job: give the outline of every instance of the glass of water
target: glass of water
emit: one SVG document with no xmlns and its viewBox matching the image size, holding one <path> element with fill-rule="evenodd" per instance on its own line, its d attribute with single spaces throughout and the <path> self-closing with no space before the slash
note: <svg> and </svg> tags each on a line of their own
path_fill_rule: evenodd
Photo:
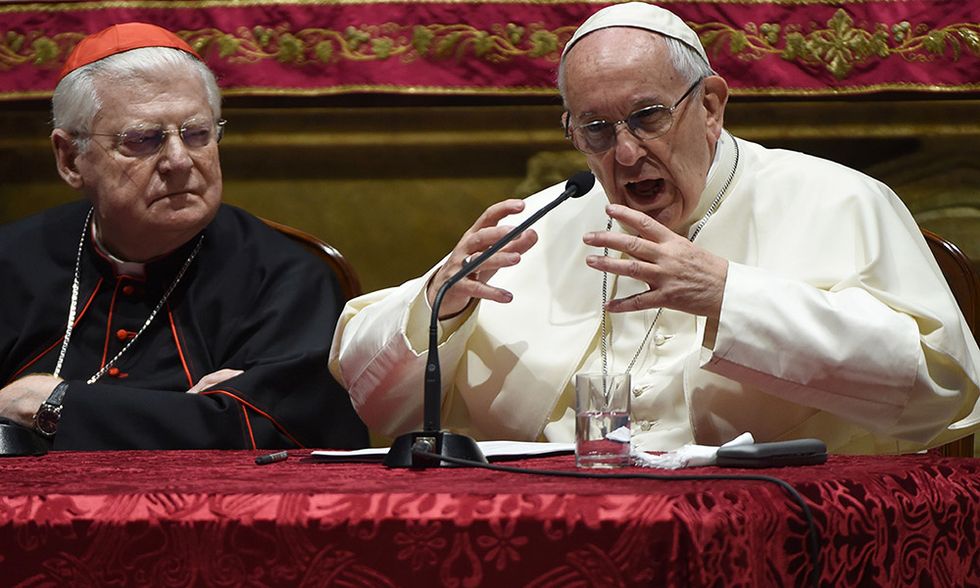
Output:
<svg viewBox="0 0 980 588">
<path fill-rule="evenodd" d="M 607 374 L 599 373 L 582 373 L 575 376 L 576 405 L 576 466 L 583 468 L 615 468 L 630 465 L 630 375 L 626 373 Z"/>
</svg>

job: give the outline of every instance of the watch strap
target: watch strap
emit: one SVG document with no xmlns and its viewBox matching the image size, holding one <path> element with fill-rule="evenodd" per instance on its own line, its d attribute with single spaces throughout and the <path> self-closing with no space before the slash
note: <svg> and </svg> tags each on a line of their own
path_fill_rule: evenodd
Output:
<svg viewBox="0 0 980 588">
<path fill-rule="evenodd" d="M 55 386 L 45 403 L 56 406 L 60 406 L 63 402 L 64 397 L 67 391 L 69 385 L 67 381 L 62 380 Z"/>
</svg>

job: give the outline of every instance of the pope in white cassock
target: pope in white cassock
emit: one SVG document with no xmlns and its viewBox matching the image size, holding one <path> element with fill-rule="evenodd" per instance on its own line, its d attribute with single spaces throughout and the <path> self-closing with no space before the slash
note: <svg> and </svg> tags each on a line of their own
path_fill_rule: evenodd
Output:
<svg viewBox="0 0 980 588">
<path fill-rule="evenodd" d="M 919 450 L 964 435 L 979 427 L 978 380 L 979 350 L 912 216 L 890 188 L 854 170 L 800 153 L 769 149 L 731 136 L 722 125 L 729 87 L 711 68 L 696 34 L 671 12 L 648 4 L 630 3 L 603 8 L 580 27 L 565 47 L 559 73 L 567 137 L 584 154 L 599 183 L 587 196 L 565 202 L 447 293 L 440 308 L 443 427 L 479 439 L 573 441 L 574 437 L 574 374 L 586 371 L 630 372 L 633 384 L 633 444 L 643 450 L 670 450 L 691 442 L 717 446 L 748 430 L 758 442 L 817 436 L 835 453 L 892 453 Z M 563 190 L 560 184 L 523 200 L 508 200 L 489 207 L 439 265 L 415 280 L 349 301 L 338 326 L 330 359 L 330 370 L 349 391 L 358 414 L 376 432 L 392 436 L 421 428 L 428 318 L 435 292 L 471 256 L 479 253 Z"/>
</svg>

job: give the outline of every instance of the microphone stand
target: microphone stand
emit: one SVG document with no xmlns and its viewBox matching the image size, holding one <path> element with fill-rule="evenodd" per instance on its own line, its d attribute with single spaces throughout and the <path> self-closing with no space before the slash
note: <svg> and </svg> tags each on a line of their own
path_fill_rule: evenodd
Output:
<svg viewBox="0 0 980 588">
<path fill-rule="evenodd" d="M 429 330 L 429 342 L 424 387 L 423 430 L 404 434 L 395 439 L 383 461 L 387 467 L 460 467 L 454 464 L 416 453 L 421 452 L 446 456 L 482 463 L 488 462 L 476 442 L 467 436 L 441 430 L 441 378 L 438 351 L 438 316 L 443 297 L 450 287 L 475 270 L 479 266 L 567 198 L 580 196 L 591 190 L 595 180 L 590 172 L 579 172 L 568 181 L 561 195 L 537 211 L 478 256 L 465 264 L 439 288 L 433 302 Z"/>
</svg>

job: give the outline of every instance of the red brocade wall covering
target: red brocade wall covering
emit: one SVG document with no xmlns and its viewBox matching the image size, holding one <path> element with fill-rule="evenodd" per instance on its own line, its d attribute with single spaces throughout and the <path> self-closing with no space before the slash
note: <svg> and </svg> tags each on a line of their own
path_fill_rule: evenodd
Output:
<svg viewBox="0 0 980 588">
<path fill-rule="evenodd" d="M 960 587 L 980 585 L 980 460 L 922 455 L 894 457 L 831 457 L 825 465 L 748 471 L 707 467 L 669 472 L 632 468 L 613 473 L 660 473 L 669 479 L 572 479 L 471 469 L 390 470 L 376 463 L 315 463 L 302 452 L 292 452 L 287 461 L 264 466 L 253 465 L 254 451 L 133 451 L 129 452 L 60 452 L 38 458 L 0 458 L 0 583 L 4 586 L 220 586 L 475 587 L 807 586 L 814 561 L 807 549 L 808 529 L 799 506 L 780 485 L 761 481 L 735 480 L 692 481 L 679 478 L 686 475 L 759 474 L 781 478 L 797 490 L 813 514 L 820 541 L 821 586 Z M 572 455 L 510 462 L 527 468 L 575 471 Z"/>
<path fill-rule="evenodd" d="M 198 49 L 218 74 L 227 95 L 325 95 L 357 92 L 504 95 L 552 95 L 557 62 L 561 49 L 579 22 L 609 2 L 552 0 L 508 1 L 443 1 L 313 0 L 288 2 L 270 0 L 138 1 L 87 2 L 71 1 L 0 3 L 0 99 L 41 98 L 49 96 L 66 55 L 82 36 L 114 23 L 136 20 L 159 24 L 176 32 Z M 807 97 L 892 91 L 963 92 L 980 90 L 980 0 L 669 0 L 659 3 L 680 15 L 698 32 L 717 70 L 729 80 L 735 94 Z"/>
</svg>

